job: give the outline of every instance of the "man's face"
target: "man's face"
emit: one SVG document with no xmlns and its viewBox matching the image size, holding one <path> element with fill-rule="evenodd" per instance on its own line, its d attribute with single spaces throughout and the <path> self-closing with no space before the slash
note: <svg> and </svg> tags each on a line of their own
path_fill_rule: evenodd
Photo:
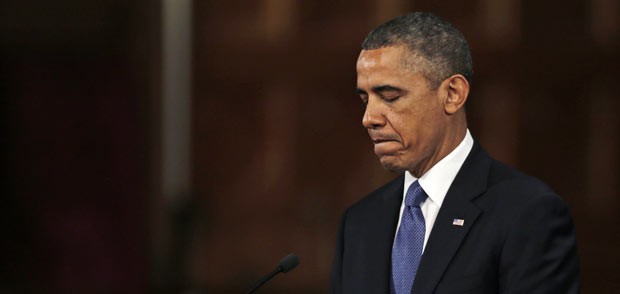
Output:
<svg viewBox="0 0 620 294">
<path fill-rule="evenodd" d="M 443 97 L 447 95 L 445 91 L 431 89 L 429 81 L 415 67 L 416 62 L 404 62 L 403 58 L 411 58 L 404 46 L 393 46 L 372 50 L 364 50 L 360 53 L 357 63 L 357 91 L 366 107 L 363 119 L 363 125 L 367 130 L 374 144 L 374 152 L 379 158 L 382 165 L 389 170 L 398 171 L 410 170 L 414 175 L 420 176 L 425 172 L 435 163 L 446 135 L 447 117 L 444 110 Z"/>
</svg>

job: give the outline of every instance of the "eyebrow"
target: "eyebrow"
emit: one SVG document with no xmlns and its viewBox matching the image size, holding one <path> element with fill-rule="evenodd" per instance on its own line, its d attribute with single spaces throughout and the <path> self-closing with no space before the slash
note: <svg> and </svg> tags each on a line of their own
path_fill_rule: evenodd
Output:
<svg viewBox="0 0 620 294">
<path fill-rule="evenodd" d="M 403 90 L 401 89 L 393 86 L 387 85 L 380 85 L 382 86 L 377 86 L 372 88 L 373 92 L 379 92 L 377 93 L 384 92 L 399 92 Z"/>
<path fill-rule="evenodd" d="M 376 86 L 372 88 L 372 91 L 377 93 L 388 92 L 402 92 L 403 90 L 399 88 L 389 85 L 379 85 L 381 86 Z M 356 94 L 360 95 L 363 94 L 367 94 L 367 92 L 366 91 L 359 88 L 356 88 Z"/>
</svg>

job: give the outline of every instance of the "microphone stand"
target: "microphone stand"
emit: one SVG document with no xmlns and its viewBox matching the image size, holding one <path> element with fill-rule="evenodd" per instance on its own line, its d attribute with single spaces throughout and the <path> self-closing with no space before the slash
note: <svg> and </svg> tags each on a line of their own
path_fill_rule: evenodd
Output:
<svg viewBox="0 0 620 294">
<path fill-rule="evenodd" d="M 254 287 L 249 290 L 246 294 L 250 294 L 257 290 L 261 286 L 272 278 L 276 275 L 281 272 L 287 273 L 296 267 L 299 263 L 299 259 L 296 255 L 291 253 L 283 258 L 279 263 L 275 269 L 265 276 L 258 281 Z"/>
<path fill-rule="evenodd" d="M 251 289 L 245 294 L 250 294 L 257 290 L 257 289 L 276 275 L 281 272 L 282 272 L 282 268 L 283 267 L 279 266 L 276 268 L 268 274 L 259 280 L 252 289 Z"/>
</svg>

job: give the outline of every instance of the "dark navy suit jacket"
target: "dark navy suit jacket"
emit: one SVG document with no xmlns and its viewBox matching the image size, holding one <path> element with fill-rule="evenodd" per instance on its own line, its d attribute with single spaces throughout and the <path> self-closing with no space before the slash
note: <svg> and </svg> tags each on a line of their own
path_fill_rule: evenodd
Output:
<svg viewBox="0 0 620 294">
<path fill-rule="evenodd" d="M 476 142 L 448 191 L 430 234 L 411 292 L 415 294 L 441 293 L 476 294 L 493 293 L 562 294 L 579 292 L 579 270 L 574 227 L 567 208 L 563 201 L 541 181 L 523 174 L 491 158 Z M 346 210 L 341 221 L 331 279 L 331 293 L 389 293 L 391 253 L 403 192 L 404 176 L 401 176 L 375 191 Z M 453 225 L 453 219 L 464 219 L 464 226 Z"/>
</svg>

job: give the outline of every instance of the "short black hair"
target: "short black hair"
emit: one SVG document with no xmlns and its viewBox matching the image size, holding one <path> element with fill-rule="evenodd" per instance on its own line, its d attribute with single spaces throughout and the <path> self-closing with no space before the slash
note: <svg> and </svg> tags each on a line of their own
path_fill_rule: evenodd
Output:
<svg viewBox="0 0 620 294">
<path fill-rule="evenodd" d="M 470 49 L 462 33 L 444 19 L 430 13 L 422 12 L 416 12 L 397 17 L 379 26 L 370 32 L 362 44 L 362 50 L 372 50 L 392 46 L 405 45 L 413 56 L 421 57 L 423 62 L 420 71 L 431 83 L 435 89 L 443 80 L 454 74 L 462 74 L 470 83 L 473 75 L 473 67 Z"/>
</svg>

